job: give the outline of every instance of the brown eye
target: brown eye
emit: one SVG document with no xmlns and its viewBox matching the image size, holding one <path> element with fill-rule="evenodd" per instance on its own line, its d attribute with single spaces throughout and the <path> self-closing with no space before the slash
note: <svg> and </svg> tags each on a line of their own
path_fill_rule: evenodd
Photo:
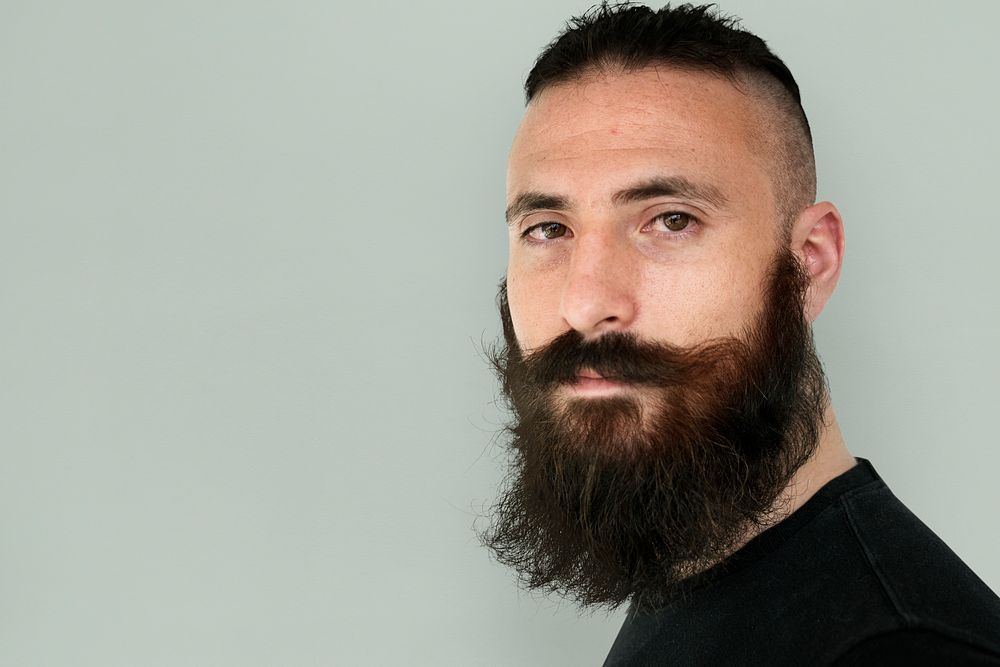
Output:
<svg viewBox="0 0 1000 667">
<path fill-rule="evenodd" d="M 678 232 L 682 231 L 688 227 L 692 220 L 691 216 L 682 212 L 670 212 L 659 215 L 656 219 L 662 221 L 663 225 L 669 230 L 674 232 Z"/>
<path fill-rule="evenodd" d="M 552 239 L 564 236 L 566 232 L 566 227 L 560 223 L 553 222 L 537 224 L 525 231 L 525 235 L 538 238 L 538 235 L 532 232 L 539 232 L 542 238 L 547 239 Z"/>
</svg>

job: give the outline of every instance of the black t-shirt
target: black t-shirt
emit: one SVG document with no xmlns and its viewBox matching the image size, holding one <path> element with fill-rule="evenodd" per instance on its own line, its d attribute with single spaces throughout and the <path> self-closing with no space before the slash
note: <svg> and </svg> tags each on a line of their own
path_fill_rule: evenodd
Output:
<svg viewBox="0 0 1000 667">
<path fill-rule="evenodd" d="M 604 665 L 756 666 L 979 665 L 1000 666 L 1000 599 L 928 528 L 895 497 L 867 460 L 859 458 L 857 465 L 828 483 L 788 518 L 754 538 L 724 562 L 695 577 L 689 595 L 662 608 L 646 612 L 630 611 Z"/>
</svg>

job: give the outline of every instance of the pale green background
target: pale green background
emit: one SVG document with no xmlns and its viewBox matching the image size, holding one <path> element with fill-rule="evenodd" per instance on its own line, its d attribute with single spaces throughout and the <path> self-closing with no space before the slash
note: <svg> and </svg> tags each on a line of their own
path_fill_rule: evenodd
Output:
<svg viewBox="0 0 1000 667">
<path fill-rule="evenodd" d="M 506 260 L 503 184 L 507 148 L 522 109 L 521 83 L 539 49 L 590 0 L 412 3 L 123 1 L 41 2 L 2 0 L 0 18 L 0 665 L 265 665 L 599 665 L 622 617 L 579 616 L 573 607 L 516 591 L 511 573 L 493 563 L 471 532 L 475 514 L 492 498 L 504 457 L 490 442 L 502 415 L 481 348 L 498 334 L 493 297 Z M 816 330 L 852 452 L 871 459 L 899 496 L 992 586 L 1000 589 L 997 404 L 998 353 L 998 90 L 994 48 L 1000 5 L 987 1 L 942 4 L 733 0 L 724 6 L 767 39 L 798 77 L 816 138 L 821 196 L 837 202 L 847 221 L 848 253 L 841 285 Z"/>
</svg>

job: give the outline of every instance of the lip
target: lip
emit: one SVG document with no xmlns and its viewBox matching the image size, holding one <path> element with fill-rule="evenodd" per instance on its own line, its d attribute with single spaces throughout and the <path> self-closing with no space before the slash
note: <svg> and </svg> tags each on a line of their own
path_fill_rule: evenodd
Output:
<svg viewBox="0 0 1000 667">
<path fill-rule="evenodd" d="M 576 394 L 593 395 L 610 394 L 619 392 L 628 388 L 628 384 L 623 382 L 604 378 L 599 374 L 589 369 L 585 369 L 578 373 L 576 381 L 569 385 Z"/>
</svg>

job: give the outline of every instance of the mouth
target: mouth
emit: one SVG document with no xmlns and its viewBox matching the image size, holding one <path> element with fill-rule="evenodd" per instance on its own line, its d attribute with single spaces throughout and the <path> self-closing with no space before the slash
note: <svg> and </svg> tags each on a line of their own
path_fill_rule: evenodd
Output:
<svg viewBox="0 0 1000 667">
<path fill-rule="evenodd" d="M 575 381 L 569 385 L 570 389 L 575 393 L 579 395 L 604 395 L 616 393 L 627 389 L 630 384 L 620 381 L 606 378 L 591 369 L 583 369 L 578 373 Z"/>
</svg>

